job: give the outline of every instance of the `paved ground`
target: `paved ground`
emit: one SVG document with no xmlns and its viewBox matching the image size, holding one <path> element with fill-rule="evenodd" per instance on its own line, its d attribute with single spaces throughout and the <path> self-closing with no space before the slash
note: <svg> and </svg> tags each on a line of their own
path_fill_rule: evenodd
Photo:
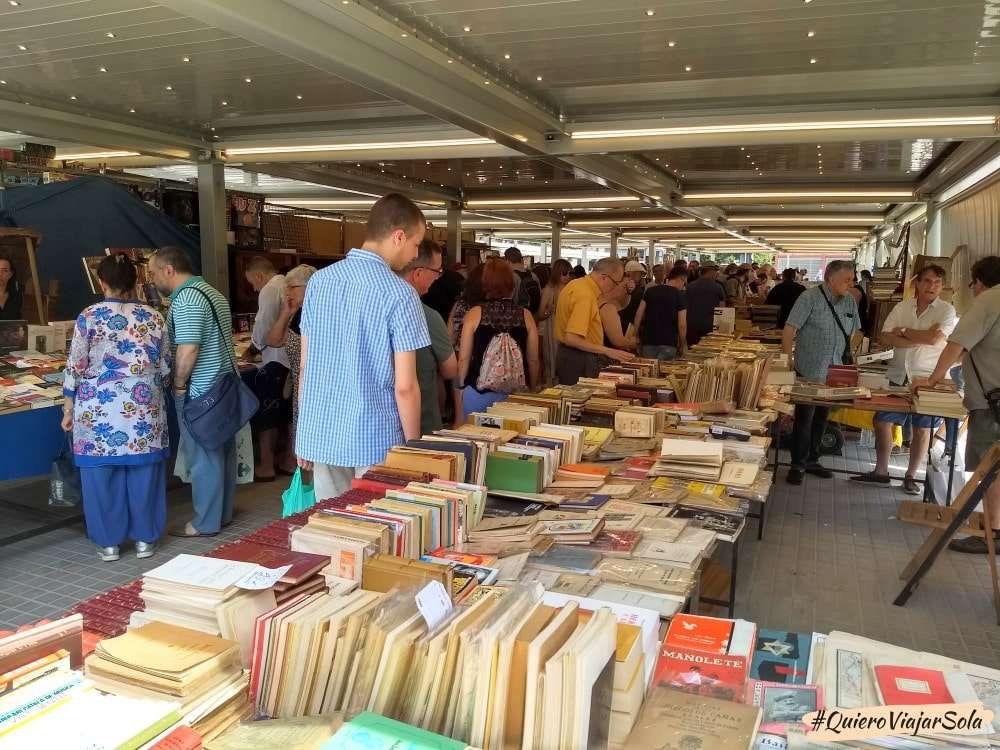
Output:
<svg viewBox="0 0 1000 750">
<path fill-rule="evenodd" d="M 753 620 L 763 627 L 826 632 L 837 629 L 1000 668 L 1000 629 L 994 621 L 988 568 L 984 558 L 945 552 L 904 609 L 891 604 L 902 585 L 897 576 L 924 539 L 926 531 L 894 521 L 896 504 L 905 497 L 898 488 L 871 487 L 850 482 L 842 474 L 829 481 L 808 477 L 800 488 L 784 484 L 782 471 L 770 500 L 764 539 L 758 543 L 752 522 L 743 541 L 737 598 L 737 616 Z M 156 557 L 139 562 L 128 548 L 119 562 L 101 563 L 79 524 L 0 549 L 0 628 L 59 614 L 78 601 L 135 578 L 175 553 L 201 551 L 257 528 L 280 514 L 280 482 L 239 487 L 235 523 L 217 538 L 200 540 L 165 539 Z M 44 498 L 48 487 L 43 481 L 0 486 L 0 498 Z M 848 442 L 845 457 L 830 461 L 831 465 L 853 470 L 870 449 Z M 169 492 L 171 519 L 186 519 L 188 491 L 182 487 Z M 0 506 L 0 533 L 7 534 L 18 521 Z"/>
</svg>

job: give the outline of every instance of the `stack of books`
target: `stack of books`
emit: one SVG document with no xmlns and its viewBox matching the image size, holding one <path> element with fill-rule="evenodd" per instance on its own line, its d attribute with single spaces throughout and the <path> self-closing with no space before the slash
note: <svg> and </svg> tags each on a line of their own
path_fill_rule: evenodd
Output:
<svg viewBox="0 0 1000 750">
<path fill-rule="evenodd" d="M 315 593 L 327 586 L 320 572 L 330 564 L 329 556 L 293 551 L 246 541 L 238 541 L 225 544 L 206 554 L 209 557 L 252 563 L 268 568 L 278 568 L 290 566 L 273 586 L 276 603 L 280 604 L 284 601 L 300 594 Z"/>
<path fill-rule="evenodd" d="M 723 447 L 720 441 L 712 441 L 666 438 L 662 441 L 661 458 L 650 471 L 650 476 L 662 476 L 701 480 L 715 482 L 719 480 L 723 462 Z"/>
<path fill-rule="evenodd" d="M 882 267 L 874 270 L 872 280 L 869 284 L 868 291 L 869 296 L 874 300 L 887 300 L 891 299 L 895 296 L 900 286 L 899 271 L 894 267 Z"/>
<path fill-rule="evenodd" d="M 918 388 L 914 404 L 914 410 L 917 414 L 961 419 L 965 419 L 967 412 L 963 404 L 962 395 L 957 392 L 953 385 L 942 384 L 932 388 Z"/>
</svg>

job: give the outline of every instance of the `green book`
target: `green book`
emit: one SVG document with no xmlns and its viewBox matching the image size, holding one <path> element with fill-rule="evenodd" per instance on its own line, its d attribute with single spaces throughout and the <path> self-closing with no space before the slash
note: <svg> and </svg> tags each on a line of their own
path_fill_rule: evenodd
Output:
<svg viewBox="0 0 1000 750">
<path fill-rule="evenodd" d="M 520 492 L 537 493 L 541 492 L 544 486 L 543 479 L 544 464 L 542 458 L 535 456 L 510 454 L 499 452 L 494 452 L 487 457 L 485 479 L 486 486 L 492 490 L 503 490 Z"/>
<path fill-rule="evenodd" d="M 363 712 L 342 726 L 332 738 L 324 744 L 322 750 L 398 750 L 402 748 L 409 750 L 464 750 L 468 747 L 465 743 L 443 736 L 369 712 Z"/>
</svg>

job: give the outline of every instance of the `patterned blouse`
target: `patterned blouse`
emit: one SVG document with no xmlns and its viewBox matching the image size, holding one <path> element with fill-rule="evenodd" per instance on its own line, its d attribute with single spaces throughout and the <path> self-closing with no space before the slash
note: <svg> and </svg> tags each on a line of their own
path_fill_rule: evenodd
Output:
<svg viewBox="0 0 1000 750">
<path fill-rule="evenodd" d="M 167 417 L 164 405 L 165 380 L 169 370 L 169 348 L 164 341 L 164 319 L 156 310 L 138 302 L 109 299 L 85 308 L 77 319 L 65 373 L 64 394 L 74 400 L 73 449 L 77 465 L 84 466 L 155 463 L 167 457 L 169 449 Z"/>
</svg>

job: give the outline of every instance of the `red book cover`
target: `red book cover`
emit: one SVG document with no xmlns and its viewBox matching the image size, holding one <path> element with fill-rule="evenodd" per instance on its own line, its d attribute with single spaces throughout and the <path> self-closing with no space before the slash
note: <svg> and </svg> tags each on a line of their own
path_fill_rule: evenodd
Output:
<svg viewBox="0 0 1000 750">
<path fill-rule="evenodd" d="M 616 556 L 630 556 L 641 538 L 641 533 L 637 531 L 621 530 L 623 531 L 603 530 L 589 546 L 589 548 L 600 552 L 605 555 Z"/>
<path fill-rule="evenodd" d="M 199 734 L 189 727 L 181 725 L 177 727 L 166 736 L 151 746 L 151 750 L 199 750 L 202 746 L 202 738 Z"/>
<path fill-rule="evenodd" d="M 662 644 L 653 683 L 690 693 L 735 702 L 742 702 L 749 667 L 749 658 L 744 655 L 729 654 L 728 650 L 735 623 L 731 620 L 683 614 L 674 617 Z"/>
<path fill-rule="evenodd" d="M 884 705 L 914 705 L 955 703 L 947 686 L 943 671 L 916 667 L 889 665 L 879 665 L 874 667 L 875 678 Z"/>
<path fill-rule="evenodd" d="M 356 489 L 379 493 L 380 495 L 384 495 L 387 491 L 399 489 L 403 485 L 397 484 L 390 484 L 385 482 L 377 481 L 373 479 L 360 478 L 356 478 L 351 481 L 351 489 Z"/>
<path fill-rule="evenodd" d="M 857 387 L 859 378 L 858 368 L 854 366 L 844 365 L 833 365 L 828 368 L 826 385 L 833 387 Z"/>
<path fill-rule="evenodd" d="M 293 551 L 246 541 L 237 541 L 220 547 L 205 556 L 216 558 L 253 563 L 272 569 L 289 565 L 293 566 L 278 580 L 287 584 L 296 584 L 315 574 L 330 562 L 329 556 Z"/>
</svg>

